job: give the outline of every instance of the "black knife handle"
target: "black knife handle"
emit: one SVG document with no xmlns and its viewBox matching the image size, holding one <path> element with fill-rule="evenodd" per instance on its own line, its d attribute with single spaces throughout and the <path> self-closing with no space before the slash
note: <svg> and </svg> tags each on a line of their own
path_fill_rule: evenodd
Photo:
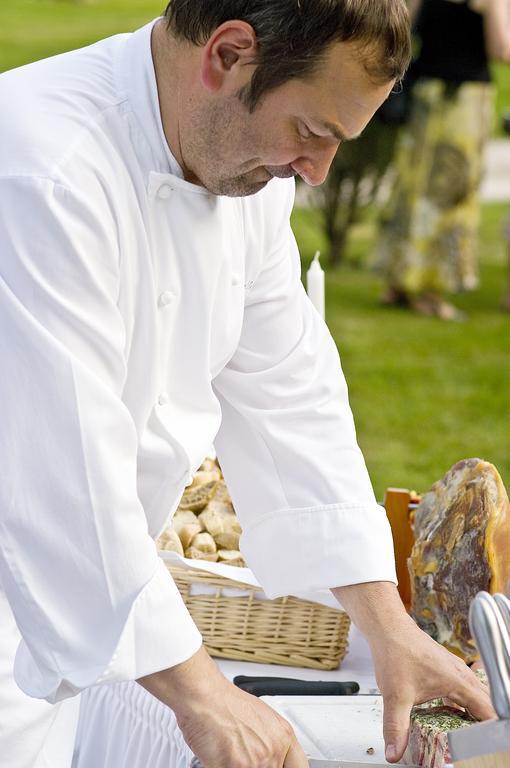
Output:
<svg viewBox="0 0 510 768">
<path fill-rule="evenodd" d="M 353 695 L 359 692 L 359 683 L 352 681 L 348 682 L 330 681 L 308 681 L 290 678 L 270 677 L 257 676 L 253 677 L 243 676 L 236 676 L 233 681 L 235 685 L 243 690 L 256 696 L 326 696 Z"/>
</svg>

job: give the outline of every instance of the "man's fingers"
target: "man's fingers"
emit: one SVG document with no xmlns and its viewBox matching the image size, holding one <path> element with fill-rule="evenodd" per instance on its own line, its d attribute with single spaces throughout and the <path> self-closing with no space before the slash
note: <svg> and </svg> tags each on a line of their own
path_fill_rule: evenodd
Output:
<svg viewBox="0 0 510 768">
<path fill-rule="evenodd" d="M 384 714 L 383 729 L 386 748 L 386 759 L 390 762 L 398 762 L 403 755 L 408 743 L 410 715 L 413 704 L 412 700 L 394 696 L 390 697 L 386 696 L 384 699 Z"/>
<path fill-rule="evenodd" d="M 284 768 L 309 768 L 309 763 L 308 758 L 299 744 L 296 738 L 294 738 L 285 758 L 284 764 Z"/>
<path fill-rule="evenodd" d="M 482 683 L 470 672 L 470 678 L 462 688 L 463 689 L 448 696 L 456 703 L 463 707 L 468 709 L 469 713 L 478 720 L 485 720 L 497 718 L 497 716 L 492 704 L 488 687 Z"/>
</svg>

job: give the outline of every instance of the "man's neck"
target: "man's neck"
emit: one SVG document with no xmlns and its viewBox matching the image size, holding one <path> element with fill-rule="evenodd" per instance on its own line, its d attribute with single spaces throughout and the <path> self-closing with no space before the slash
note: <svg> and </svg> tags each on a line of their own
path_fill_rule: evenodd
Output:
<svg viewBox="0 0 510 768">
<path fill-rule="evenodd" d="M 178 50 L 180 46 L 169 31 L 165 20 L 160 20 L 154 25 L 151 38 L 151 48 L 157 85 L 159 105 L 164 134 L 170 150 L 186 177 L 186 170 L 181 148 L 180 135 L 182 107 L 181 98 L 182 89 L 181 82 L 183 69 Z"/>
</svg>

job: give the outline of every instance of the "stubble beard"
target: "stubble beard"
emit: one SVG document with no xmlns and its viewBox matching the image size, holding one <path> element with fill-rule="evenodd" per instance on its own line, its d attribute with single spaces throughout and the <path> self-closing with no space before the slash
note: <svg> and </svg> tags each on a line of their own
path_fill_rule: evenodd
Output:
<svg viewBox="0 0 510 768">
<path fill-rule="evenodd" d="M 295 177 L 296 173 L 291 166 L 262 166 L 252 172 L 235 177 L 220 179 L 217 187 L 223 191 L 214 193 L 232 197 L 247 196 L 255 194 L 262 189 L 274 178 L 286 179 L 287 178 Z M 249 177 L 256 173 L 260 176 L 261 172 L 267 173 L 267 180 L 260 182 L 255 182 Z"/>
<path fill-rule="evenodd" d="M 210 193 L 218 196 L 237 197 L 250 196 L 262 190 L 273 177 L 286 178 L 296 175 L 290 166 L 266 167 L 259 165 L 240 173 L 229 173 L 228 168 L 239 171 L 242 165 L 235 168 L 235 163 L 242 152 L 246 153 L 257 146 L 257 139 L 249 133 L 249 112 L 240 99 L 233 97 L 220 105 L 194 114 L 188 127 L 188 134 L 191 138 L 186 147 L 190 166 L 199 183 L 205 187 Z"/>
</svg>

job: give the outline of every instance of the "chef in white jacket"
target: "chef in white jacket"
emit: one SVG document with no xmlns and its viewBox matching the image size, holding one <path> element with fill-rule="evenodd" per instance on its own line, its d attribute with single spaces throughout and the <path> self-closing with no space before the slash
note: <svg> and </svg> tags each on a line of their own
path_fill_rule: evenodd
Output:
<svg viewBox="0 0 510 768">
<path fill-rule="evenodd" d="M 315 0 L 303 1 L 174 0 L 165 16 L 141 30 L 4 74 L 0 79 L 0 406 L 0 582 L 2 587 L 0 756 L 7 768 L 69 767 L 69 749 L 62 737 L 60 758 L 44 756 L 56 721 L 72 722 L 71 708 L 81 690 L 115 681 L 136 680 L 174 711 L 188 743 L 207 768 L 256 765 L 299 767 L 308 764 L 289 727 L 270 709 L 225 681 L 201 645 L 201 638 L 155 548 L 154 539 L 168 523 L 183 490 L 214 440 L 243 529 L 242 552 L 269 596 L 330 587 L 370 640 L 379 683 L 385 697 L 387 758 L 398 760 L 406 744 L 409 709 L 415 701 L 447 692 L 481 717 L 491 715 L 489 701 L 468 669 L 424 636 L 407 617 L 396 592 L 391 536 L 383 510 L 376 503 L 358 445 L 335 344 L 301 286 L 299 257 L 289 223 L 296 174 L 312 185 L 322 183 L 340 142 L 357 136 L 400 76 L 409 56 L 408 24 L 403 0 Z"/>
</svg>

